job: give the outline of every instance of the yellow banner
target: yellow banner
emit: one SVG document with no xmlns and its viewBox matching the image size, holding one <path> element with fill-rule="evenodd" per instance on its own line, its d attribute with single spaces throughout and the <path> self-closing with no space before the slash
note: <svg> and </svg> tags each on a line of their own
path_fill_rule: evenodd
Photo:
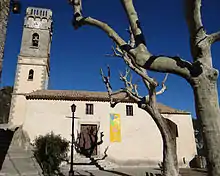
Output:
<svg viewBox="0 0 220 176">
<path fill-rule="evenodd" d="M 121 128 L 120 119 L 120 115 L 118 114 L 110 114 L 110 142 L 121 142 Z"/>
</svg>

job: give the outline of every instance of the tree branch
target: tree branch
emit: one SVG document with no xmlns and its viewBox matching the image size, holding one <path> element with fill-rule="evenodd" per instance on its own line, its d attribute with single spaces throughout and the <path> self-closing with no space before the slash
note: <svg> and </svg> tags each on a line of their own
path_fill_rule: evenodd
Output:
<svg viewBox="0 0 220 176">
<path fill-rule="evenodd" d="M 113 92 L 112 89 L 111 85 L 110 84 L 110 69 L 108 65 L 108 76 L 105 76 L 102 70 L 103 69 L 100 69 L 100 73 L 102 77 L 102 79 L 104 83 L 106 86 L 110 100 L 110 103 L 111 107 L 115 107 L 116 105 L 124 100 L 129 97 L 134 101 L 137 103 L 140 101 L 141 101 L 141 97 L 139 97 L 136 93 L 136 92 L 138 90 L 134 89 L 135 92 L 132 92 L 133 88 L 131 90 L 130 85 L 131 87 L 130 82 L 129 84 L 127 80 L 124 76 L 121 80 L 125 83 L 126 86 L 127 84 L 126 88 L 118 90 L 118 91 Z M 126 96 L 120 99 L 115 99 L 115 102 L 114 99 L 113 95 L 114 96 L 122 93 L 126 93 Z M 126 74 L 127 76 L 127 73 Z"/>
<path fill-rule="evenodd" d="M 123 6 L 129 20 L 130 25 L 132 33 L 133 33 L 135 41 L 135 43 L 139 51 L 140 50 L 146 52 L 148 52 L 146 46 L 145 38 L 144 37 L 140 24 L 137 13 L 134 7 L 133 2 L 132 0 L 121 0 L 121 2 Z"/>
<path fill-rule="evenodd" d="M 113 40 L 123 53 L 127 53 L 127 57 L 134 63 L 140 67 L 150 70 L 160 72 L 164 72 L 173 73 L 182 76 L 188 80 L 191 76 L 192 64 L 188 62 L 177 57 L 158 56 L 154 56 L 147 51 L 143 35 L 142 37 L 142 32 L 139 24 L 137 15 L 132 2 L 132 0 L 121 0 L 122 4 L 123 3 L 127 13 L 129 13 L 128 16 L 131 21 L 131 28 L 135 38 L 135 45 L 138 47 L 134 49 L 122 39 L 110 26 L 103 22 L 93 18 L 89 17 L 84 18 L 81 13 L 82 5 L 81 0 L 70 0 L 71 3 L 74 9 L 74 21 L 75 19 L 74 26 L 77 28 L 83 25 L 89 25 L 94 26 L 102 30 Z M 133 15 L 132 12 L 135 12 Z"/>
<path fill-rule="evenodd" d="M 98 20 L 91 17 L 85 17 L 87 18 L 83 18 L 79 21 L 77 22 L 80 23 L 82 26 L 82 24 L 87 25 L 95 26 L 99 28 L 105 32 L 109 37 L 115 41 L 115 43 L 121 47 L 127 45 L 127 44 L 113 29 L 107 24 L 103 22 Z"/>
<path fill-rule="evenodd" d="M 138 66 L 138 65 L 133 62 L 132 61 L 126 52 L 122 52 L 117 46 L 116 44 L 116 49 L 113 47 L 112 46 L 113 54 L 107 56 L 118 57 L 122 57 L 125 62 L 132 70 L 138 74 L 144 79 L 148 82 L 156 87 L 158 84 L 158 83 L 148 76 L 146 71 L 142 70 L 144 69 Z"/>
<path fill-rule="evenodd" d="M 140 54 L 136 56 L 137 58 L 137 60 L 136 61 L 139 66 L 148 70 L 165 73 L 172 73 L 180 76 L 188 80 L 190 80 L 191 76 L 191 72 L 192 73 L 194 69 L 192 64 L 189 62 L 184 60 L 179 57 L 170 57 L 162 55 L 156 56 L 151 56 L 147 55 L 144 53 L 138 53 Z"/>
<path fill-rule="evenodd" d="M 132 93 L 137 97 L 138 97 L 137 85 L 132 83 L 132 77 L 131 70 L 128 68 L 127 67 L 125 75 L 123 76 L 121 72 L 120 75 L 120 81 L 121 79 L 124 83 L 126 91 L 127 90 Z M 130 78 L 130 81 L 127 80 Z"/>
<path fill-rule="evenodd" d="M 166 74 L 163 81 L 162 80 L 161 86 L 162 86 L 160 90 L 158 91 L 156 91 L 156 87 L 152 86 L 153 85 L 148 84 L 149 95 L 145 96 L 145 101 L 149 103 L 150 101 L 155 99 L 156 98 L 156 96 L 161 94 L 165 92 L 167 88 L 165 84 L 166 80 L 167 80 L 168 74 Z M 154 97 L 153 99 L 149 97 L 151 96 L 155 96 L 155 98 Z M 155 101 L 156 103 L 156 100 Z"/>
<path fill-rule="evenodd" d="M 129 29 L 127 31 L 129 32 L 130 36 L 129 42 L 128 43 L 131 47 L 132 48 L 136 47 L 135 46 L 135 40 L 134 35 L 130 26 Z"/>
<path fill-rule="evenodd" d="M 203 26 L 201 18 L 201 0 L 186 0 L 186 5 L 185 3 L 186 7 L 185 6 L 186 10 L 186 18 L 188 25 L 191 36 L 197 36 L 198 32 L 200 32 L 200 29 L 204 27 Z"/>
<path fill-rule="evenodd" d="M 128 17 L 132 33 L 134 36 L 135 40 L 135 44 L 137 48 L 133 50 L 130 50 L 128 54 L 131 54 L 136 64 L 141 67 L 150 70 L 160 72 L 164 72 L 173 73 L 181 76 L 189 80 L 190 76 L 190 72 L 192 69 L 192 65 L 188 62 L 178 57 L 157 56 L 152 56 L 152 55 L 147 49 L 147 48 L 143 32 L 141 28 L 137 13 L 134 7 L 133 2 L 132 0 L 121 0 L 123 6 Z"/>
<path fill-rule="evenodd" d="M 145 73 L 147 72 L 143 72 L 142 68 L 137 65 L 136 63 L 136 66 L 134 62 L 133 64 L 132 61 L 126 53 L 125 53 L 123 57 L 124 60 L 129 67 L 138 74 L 144 79 L 151 84 L 155 86 L 156 86 L 159 84 L 151 78 Z"/>
<path fill-rule="evenodd" d="M 95 19 L 91 17 L 83 17 L 82 14 L 81 9 L 82 11 L 82 0 L 69 0 L 70 4 L 72 4 L 74 11 L 74 22 L 73 24 L 76 29 L 79 27 L 81 27 L 83 25 L 89 25 L 97 27 L 104 31 L 110 38 L 112 38 L 115 43 L 121 47 L 127 45 L 127 44 L 112 28 L 107 24 L 99 20 Z"/>
<path fill-rule="evenodd" d="M 219 32 L 213 33 L 209 35 L 208 34 L 208 39 L 210 43 L 211 44 L 216 43 L 214 42 L 220 41 L 220 30 Z"/>
<path fill-rule="evenodd" d="M 167 88 L 165 84 L 166 80 L 167 80 L 168 74 L 166 74 L 163 81 L 162 82 L 162 87 L 157 93 L 156 91 L 156 95 L 160 95 L 160 94 L 164 93 Z"/>
<path fill-rule="evenodd" d="M 112 46 L 112 48 L 113 54 L 106 54 L 106 56 L 113 57 L 118 57 L 122 58 L 123 56 L 123 54 L 121 50 L 120 50 L 117 46 L 115 50 L 114 46 Z"/>
<path fill-rule="evenodd" d="M 202 23 L 201 12 L 201 0 L 185 0 L 186 2 L 185 6 L 186 10 L 186 18 L 189 30 L 190 36 L 190 47 L 192 56 L 194 61 L 198 61 L 197 60 L 202 58 L 203 56 L 207 54 L 207 53 L 204 48 L 207 48 L 207 46 L 210 47 L 206 44 L 209 44 L 207 40 L 208 38 Z"/>
</svg>

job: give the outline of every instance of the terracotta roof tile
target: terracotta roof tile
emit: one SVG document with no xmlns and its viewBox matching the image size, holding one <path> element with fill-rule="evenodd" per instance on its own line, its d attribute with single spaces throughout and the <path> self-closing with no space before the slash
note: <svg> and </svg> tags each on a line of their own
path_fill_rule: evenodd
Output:
<svg viewBox="0 0 220 176">
<path fill-rule="evenodd" d="M 106 92 L 102 92 L 86 91 L 68 90 L 38 90 L 31 93 L 26 94 L 26 98 L 29 99 L 43 99 L 62 100 L 73 100 L 90 101 L 109 101 L 108 93 Z M 121 99 L 125 97 L 126 95 L 126 93 L 121 93 L 113 97 L 116 99 Z M 126 102 L 133 102 L 132 100 L 127 98 L 125 101 Z"/>
<path fill-rule="evenodd" d="M 39 90 L 29 93 L 26 94 L 26 98 L 29 99 L 35 99 L 54 100 L 59 100 L 86 101 L 109 101 L 108 93 L 106 92 L 85 91 L 70 90 Z M 158 103 L 158 107 L 161 113 L 168 114 L 190 114 L 189 112 L 178 110 L 162 104 L 160 103 Z M 123 99 L 123 101 L 121 102 L 128 103 L 132 103 L 134 102 L 132 99 L 126 98 L 126 93 L 122 93 L 118 94 L 113 97 L 115 101 L 116 100 Z"/>
</svg>

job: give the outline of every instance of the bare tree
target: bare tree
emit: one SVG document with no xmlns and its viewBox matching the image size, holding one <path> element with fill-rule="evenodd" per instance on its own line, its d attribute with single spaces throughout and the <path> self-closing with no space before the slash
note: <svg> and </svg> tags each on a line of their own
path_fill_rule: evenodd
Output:
<svg viewBox="0 0 220 176">
<path fill-rule="evenodd" d="M 216 83 L 219 74 L 212 64 L 211 45 L 220 40 L 220 32 L 209 34 L 207 34 L 203 25 L 201 17 L 201 0 L 185 0 L 185 4 L 186 18 L 190 35 L 190 46 L 192 58 L 190 63 L 177 56 L 175 57 L 161 55 L 157 56 L 151 54 L 147 47 L 141 27 L 139 19 L 132 0 L 121 0 L 123 7 L 128 19 L 134 38 L 134 45 L 133 47 L 119 36 L 109 25 L 99 20 L 89 17 L 83 17 L 82 12 L 82 4 L 81 0 L 70 0 L 74 10 L 74 27 L 77 28 L 83 25 L 89 25 L 97 27 L 104 31 L 118 46 L 122 52 L 126 54 L 131 62 L 136 66 L 149 70 L 160 72 L 172 73 L 178 75 L 183 78 L 188 82 L 189 82 L 194 92 L 195 104 L 197 117 L 200 121 L 202 126 L 208 164 L 209 175 L 216 176 L 220 175 L 220 142 L 219 138 L 220 134 L 220 116 L 217 87 Z"/>
<path fill-rule="evenodd" d="M 166 89 L 165 82 L 168 75 L 166 75 L 162 83 L 162 87 L 159 91 L 155 91 L 158 84 L 155 80 L 149 77 L 144 69 L 139 68 L 137 72 L 138 72 L 142 79 L 149 93 L 148 95 L 143 97 L 139 95 L 138 90 L 137 84 L 132 84 L 132 77 L 130 69 L 126 69 L 125 76 L 120 72 L 120 78 L 124 83 L 124 88 L 117 91 L 113 92 L 110 82 L 110 69 L 108 66 L 108 76 L 104 76 L 102 69 L 101 70 L 102 79 L 106 86 L 110 99 L 110 103 L 112 107 L 115 107 L 117 103 L 119 103 L 127 98 L 133 100 L 133 102 L 138 104 L 138 107 L 148 112 L 156 124 L 161 134 L 163 142 L 163 161 L 162 170 L 164 176 L 179 176 L 179 171 L 176 150 L 176 131 L 177 127 L 173 122 L 163 117 L 159 111 L 156 101 L 156 95 L 162 94 Z M 114 96 L 123 93 L 126 95 L 116 101 L 115 102 Z M 131 63 L 129 63 L 130 68 L 134 69 L 132 68 L 138 69 Z M 125 57 L 125 61 L 126 59 L 128 57 Z"/>
<path fill-rule="evenodd" d="M 9 16 L 10 9 L 10 5 L 12 6 L 12 10 L 14 14 L 19 14 L 20 12 L 20 2 L 17 0 L 18 1 L 10 0 L 0 0 L 0 81 L 1 83 L 2 66 L 3 65 L 4 51 L 6 38 L 7 28 Z"/>
<path fill-rule="evenodd" d="M 4 52 L 4 48 L 5 44 L 6 36 L 7 27 L 9 14 L 10 0 L 1 0 L 0 3 L 0 82 L 1 80 L 2 68 Z"/>
</svg>

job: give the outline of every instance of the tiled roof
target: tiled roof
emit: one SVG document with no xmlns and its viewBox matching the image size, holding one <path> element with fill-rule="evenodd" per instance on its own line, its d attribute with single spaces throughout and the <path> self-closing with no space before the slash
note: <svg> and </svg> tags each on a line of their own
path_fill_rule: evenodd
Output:
<svg viewBox="0 0 220 176">
<path fill-rule="evenodd" d="M 56 100 L 83 101 L 109 101 L 108 93 L 106 92 L 85 91 L 70 90 L 39 90 L 26 94 L 26 99 L 35 99 L 52 100 Z M 178 110 L 162 104 L 160 103 L 158 103 L 158 107 L 161 113 L 168 114 L 189 114 L 189 112 Z M 114 101 L 124 99 L 120 102 L 128 103 L 132 103 L 134 102 L 132 99 L 126 98 L 126 93 L 121 93 L 114 96 Z"/>
<path fill-rule="evenodd" d="M 42 99 L 61 100 L 72 100 L 89 101 L 109 101 L 109 97 L 107 92 L 102 92 L 86 91 L 68 90 L 38 90 L 31 93 L 26 94 L 26 98 L 29 99 Z M 121 99 L 125 97 L 126 97 L 126 93 L 121 93 L 114 96 L 114 99 Z M 124 102 L 133 102 L 132 100 L 127 98 Z"/>
</svg>

